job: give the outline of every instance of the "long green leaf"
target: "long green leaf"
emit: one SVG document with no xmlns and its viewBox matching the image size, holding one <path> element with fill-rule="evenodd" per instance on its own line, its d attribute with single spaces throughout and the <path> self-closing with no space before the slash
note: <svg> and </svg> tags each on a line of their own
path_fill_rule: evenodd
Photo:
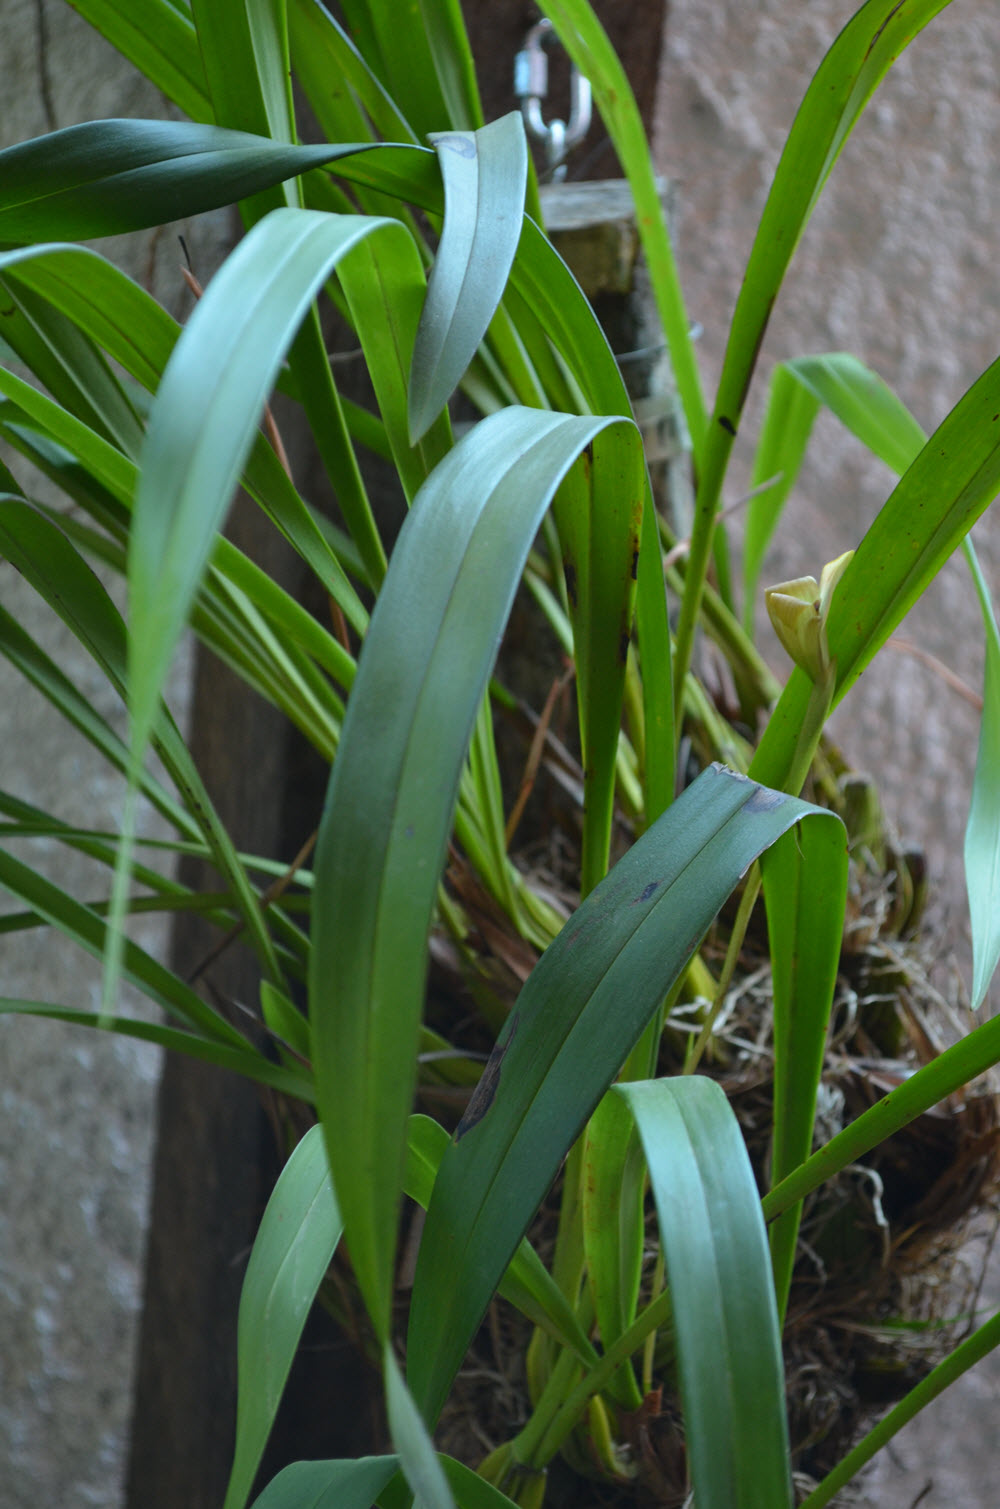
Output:
<svg viewBox="0 0 1000 1509">
<path fill-rule="evenodd" d="M 579 717 L 585 779 L 585 792 L 581 888 L 585 895 L 606 872 L 609 858 L 622 701 L 639 566 L 640 528 L 644 505 L 645 465 L 634 432 L 621 426 L 597 436 L 581 467 L 569 476 L 557 496 L 554 513 L 558 525 L 574 637 Z"/>
<path fill-rule="evenodd" d="M 527 144 L 520 116 L 513 112 L 477 132 L 447 133 L 432 138 L 441 168 L 445 197 L 445 221 L 415 344 L 409 389 L 409 429 L 412 442 L 421 438 L 456 388 L 484 336 L 502 296 L 520 238 L 528 164 Z"/>
<path fill-rule="evenodd" d="M 355 1271 L 378 1330 L 387 1335 L 398 1205 L 426 963 L 427 936 L 464 754 L 498 642 L 530 545 L 553 492 L 581 450 L 611 422 L 511 408 L 482 422 L 440 464 L 415 502 L 400 535 L 371 623 L 350 698 L 317 846 L 310 1008 L 316 1067 L 329 1152 Z"/>
<path fill-rule="evenodd" d="M 811 81 L 787 139 L 759 225 L 732 320 L 713 415 L 706 435 L 685 585 L 677 631 L 674 692 L 676 709 L 680 710 L 724 476 L 767 325 L 787 268 L 825 183 L 864 108 L 895 59 L 949 0 L 868 0 L 838 35 Z M 725 550 L 716 553 L 724 577 L 728 570 Z"/>
<path fill-rule="evenodd" d="M 129 561 L 131 628 L 130 692 L 134 749 L 140 752 L 148 737 L 155 705 L 173 651 L 255 434 L 256 425 L 283 356 L 309 304 L 338 260 L 370 233 L 406 235 L 391 222 L 289 210 L 276 211 L 254 227 L 213 280 L 176 345 L 151 410 L 136 502 Z"/>
<path fill-rule="evenodd" d="M 738 1123 L 721 1087 L 703 1076 L 616 1085 L 635 1116 L 648 1163 L 671 1294 L 690 1474 L 699 1509 L 778 1509 L 792 1504 L 781 1341 L 765 1231 L 754 1177 Z"/>
<path fill-rule="evenodd" d="M 968 1337 L 893 1407 L 873 1429 L 853 1448 L 803 1501 L 801 1509 L 822 1509 L 899 1430 L 966 1371 L 980 1361 L 1000 1344 L 1000 1313 L 997 1313 Z"/>
<path fill-rule="evenodd" d="M 834 705 L 841 700 L 1000 488 L 1000 435 L 994 417 L 1000 408 L 1000 362 L 996 362 L 976 381 L 927 442 L 900 481 L 857 548 L 834 597 L 827 626 L 830 653 L 838 665 Z M 811 683 L 804 671 L 795 668 L 766 728 L 751 767 L 752 777 L 779 786 L 785 779 L 811 692 Z"/>
<path fill-rule="evenodd" d="M 410 1385 L 427 1419 L 434 1419 L 497 1282 L 562 1159 L 648 1021 L 684 968 L 715 914 L 750 862 L 793 824 L 816 810 L 715 766 L 704 773 L 643 836 L 590 895 L 537 964 L 499 1040 L 478 1093 L 441 1164 L 423 1236 L 413 1294 L 408 1352 Z"/>
<path fill-rule="evenodd" d="M 644 1171 L 632 1119 L 619 1099 L 607 1094 L 597 1106 L 585 1133 L 581 1208 L 584 1249 L 595 1314 L 604 1351 L 628 1329 L 635 1317 L 641 1273 L 645 1230 L 643 1200 L 645 1191 Z M 631 1368 L 624 1368 L 618 1382 L 624 1407 L 633 1410 L 640 1408 L 643 1399 Z"/>
<path fill-rule="evenodd" d="M 848 863 L 846 836 L 839 822 L 813 822 L 796 827 L 772 846 L 762 860 L 772 972 L 774 1031 L 774 1073 L 772 1183 L 777 1183 L 811 1153 L 815 1111 L 840 956 L 847 889 Z M 779 1312 L 783 1318 L 795 1255 L 800 1209 L 795 1208 L 771 1227 L 771 1247 Z"/>
<path fill-rule="evenodd" d="M 106 922 L 104 918 L 4 850 L 0 850 L 0 884 L 93 957 L 100 957 L 105 945 Z M 158 1005 L 216 1042 L 246 1050 L 245 1039 L 177 976 L 131 940 L 126 940 L 123 958 L 124 977 Z"/>
<path fill-rule="evenodd" d="M 986 648 L 982 723 L 965 844 L 965 867 L 973 940 L 973 1008 L 980 1006 L 1000 958 L 1000 643 L 990 595 L 969 535 L 959 537 L 979 599 L 984 625 Z M 787 377 L 797 382 L 813 401 L 824 403 L 859 440 L 897 473 L 904 473 L 926 445 L 924 432 L 902 402 L 880 378 L 857 359 L 843 352 L 796 359 L 786 366 Z M 936 464 L 936 455 L 929 446 L 931 467 Z M 937 526 L 933 517 L 926 522 L 929 530 Z M 988 428 L 983 432 L 988 446 L 990 436 Z"/>
<path fill-rule="evenodd" d="M 499 1294 L 545 1331 L 562 1347 L 576 1354 L 585 1367 L 594 1367 L 598 1358 L 574 1311 L 531 1244 L 526 1239 L 521 1242 L 499 1287 Z M 404 1192 L 425 1210 L 429 1204 L 439 1164 L 450 1139 L 444 1128 L 426 1116 L 414 1115 L 410 1117 Z"/>
<path fill-rule="evenodd" d="M 985 628 L 985 660 L 983 690 L 983 708 L 971 804 L 965 834 L 964 858 L 973 947 L 973 976 L 971 1003 L 973 1011 L 981 1007 L 1000 959 L 1000 638 L 990 593 L 970 540 L 965 540 L 967 558 L 979 598 Z"/>
<path fill-rule="evenodd" d="M 236 1445 L 223 1509 L 244 1509 L 270 1432 L 307 1316 L 332 1258 L 342 1229 L 320 1127 L 308 1131 L 289 1158 L 268 1201 L 252 1250 L 242 1288 L 238 1322 L 238 1381 Z"/>
<path fill-rule="evenodd" d="M 773 371 L 751 477 L 751 490 L 755 492 L 747 508 L 743 553 L 743 627 L 748 636 L 753 637 L 757 585 L 764 556 L 776 525 L 798 475 L 819 406 L 819 399 L 794 377 L 787 364 L 781 363 Z"/>
<path fill-rule="evenodd" d="M 350 30 L 370 67 L 380 78 L 420 138 L 440 130 L 475 130 L 483 124 L 470 63 L 458 77 L 450 67 L 439 74 L 437 53 L 445 63 L 455 59 L 454 39 L 464 36 L 459 10 L 451 5 L 449 19 L 458 24 L 449 39 L 441 27 L 429 28 L 426 14 L 442 10 L 440 0 L 424 0 L 402 7 L 371 6 L 367 0 L 346 0 L 341 6 Z"/>
<path fill-rule="evenodd" d="M 14 280 L 1 280 L 4 302 L 4 338 L 25 364 L 56 399 L 129 456 L 137 454 L 142 434 L 142 425 L 121 384 L 91 340 L 64 315 L 33 290 Z"/>
<path fill-rule="evenodd" d="M 359 49 L 319 0 L 289 0 L 289 28 L 294 71 L 324 132 L 330 141 L 364 140 L 373 130 L 387 142 L 416 142 L 412 128 Z M 341 80 L 341 88 L 330 89 L 330 79 Z"/>
<path fill-rule="evenodd" d="M 292 145 L 296 141 L 286 18 L 284 0 L 247 0 L 238 6 L 220 5 L 211 0 L 191 0 L 191 11 L 217 124 Z"/>
<path fill-rule="evenodd" d="M 935 1105 L 1000 1063 L 1000 1016 L 985 1022 L 926 1064 L 832 1138 L 763 1198 L 765 1217 L 772 1220 L 847 1165 L 854 1162 Z"/>
<path fill-rule="evenodd" d="M 628 78 L 605 32 L 587 0 L 540 0 L 540 8 L 551 20 L 562 42 L 581 73 L 590 80 L 597 105 L 629 182 L 635 200 L 637 224 L 659 316 L 667 341 L 678 391 L 696 457 L 700 457 L 706 428 L 705 406 L 680 281 L 653 166 L 648 138 Z"/>
<path fill-rule="evenodd" d="M 122 617 L 100 581 L 72 545 L 63 530 L 48 520 L 41 512 L 19 499 L 0 500 L 0 548 L 63 620 L 98 665 L 120 697 L 127 699 L 126 632 Z M 247 926 L 249 937 L 270 977 L 280 980 L 280 968 L 257 898 L 173 720 L 158 699 L 153 705 L 149 728 L 155 747 L 209 844 L 215 862 L 231 884 Z M 129 767 L 132 782 L 142 789 L 141 764 L 134 757 L 134 744 Z"/>
<path fill-rule="evenodd" d="M 274 1091 L 311 1103 L 315 1098 L 308 1072 L 271 1061 L 245 1043 L 242 1048 L 162 1024 L 119 1016 L 105 1017 L 96 1013 L 35 1001 L 0 997 L 0 1013 L 36 1017 L 95 1030 L 110 1030 L 119 1035 L 150 1043 L 243 1076 Z M 142 980 L 137 978 L 137 987 L 150 994 Z"/>
<path fill-rule="evenodd" d="M 9 242 L 89 238 L 146 228 L 229 204 L 340 157 L 370 150 L 371 144 L 293 146 L 248 133 L 186 122 L 114 119 L 74 126 L 0 151 L 0 239 Z"/>
</svg>

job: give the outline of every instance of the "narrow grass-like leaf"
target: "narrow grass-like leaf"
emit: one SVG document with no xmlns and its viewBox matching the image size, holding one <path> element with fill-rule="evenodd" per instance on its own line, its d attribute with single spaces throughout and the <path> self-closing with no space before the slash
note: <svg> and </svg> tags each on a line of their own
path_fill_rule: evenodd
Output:
<svg viewBox="0 0 1000 1509">
<path fill-rule="evenodd" d="M 686 578 L 676 636 L 675 708 L 680 708 L 709 556 L 716 530 L 716 514 L 724 476 L 767 325 L 789 263 L 825 183 L 864 108 L 895 59 L 949 0 L 867 0 L 836 38 L 811 81 L 788 136 L 758 228 L 732 320 L 713 415 L 706 434 Z M 725 548 L 716 553 L 723 577 L 728 571 Z"/>
<path fill-rule="evenodd" d="M 527 144 L 520 115 L 513 112 L 477 132 L 453 132 L 432 137 L 441 168 L 445 197 L 445 219 L 414 349 L 409 388 L 409 431 L 413 443 L 421 438 L 454 391 L 483 338 L 503 294 L 520 238 L 528 164 Z"/>
<path fill-rule="evenodd" d="M 581 885 L 584 896 L 606 872 L 610 847 L 621 710 L 637 580 L 646 473 L 643 455 L 635 430 L 621 426 L 600 434 L 558 493 L 554 510 L 564 557 L 564 570 L 574 636 L 579 718 L 585 778 L 585 793 Z"/>
<path fill-rule="evenodd" d="M 100 957 L 105 945 L 106 923 L 104 918 L 4 850 L 0 850 L 0 884 L 92 956 Z M 157 1004 L 215 1041 L 245 1049 L 244 1038 L 176 975 L 158 962 L 131 940 L 125 940 L 122 970 L 126 978 Z"/>
<path fill-rule="evenodd" d="M 150 1043 L 243 1076 L 280 1093 L 311 1103 L 314 1097 L 311 1079 L 306 1071 L 275 1063 L 245 1044 L 241 1048 L 159 1023 L 118 1016 L 106 1017 L 97 1013 L 28 1000 L 0 998 L 0 1013 L 36 1017 L 97 1030 L 110 1030 L 119 1035 Z M 146 990 L 140 979 L 136 981 L 138 988 Z"/>
<path fill-rule="evenodd" d="M 96 346 L 65 315 L 33 290 L 14 280 L 0 279 L 4 302 L 4 338 L 21 360 L 57 400 L 129 456 L 137 455 L 142 435 L 142 425 L 118 378 Z"/>
<path fill-rule="evenodd" d="M 964 1340 L 900 1401 L 879 1422 L 836 1466 L 802 1502 L 801 1509 L 822 1509 L 874 1456 L 901 1429 L 959 1377 L 1000 1345 L 1000 1312 Z"/>
<path fill-rule="evenodd" d="M 757 585 L 764 556 L 776 525 L 797 477 L 820 401 L 794 377 L 787 364 L 779 364 L 773 371 L 751 477 L 752 496 L 746 512 L 746 526 L 743 547 L 743 627 L 748 636 L 753 637 Z"/>
<path fill-rule="evenodd" d="M 483 114 L 478 89 L 475 64 L 464 23 L 460 0 L 419 0 L 422 22 L 443 97 L 448 108 L 452 124 L 457 129 L 470 131 L 483 127 Z"/>
<path fill-rule="evenodd" d="M 523 1238 L 499 1286 L 498 1293 L 548 1334 L 562 1347 L 576 1354 L 585 1367 L 595 1367 L 598 1358 L 573 1309 L 527 1239 Z M 404 1192 L 427 1210 L 440 1161 L 450 1140 L 446 1130 L 428 1117 L 416 1114 L 410 1117 Z"/>
<path fill-rule="evenodd" d="M 861 1159 L 869 1151 L 941 1101 L 1000 1063 L 1000 1017 L 992 1017 L 919 1069 L 829 1141 L 762 1199 L 766 1219 L 773 1219 L 847 1165 Z"/>
<path fill-rule="evenodd" d="M 985 657 L 982 716 L 971 804 L 965 833 L 964 858 L 973 947 L 973 978 L 970 1003 L 974 1011 L 982 1005 L 1000 958 L 1000 637 L 988 587 L 970 540 L 965 540 L 966 554 L 980 603 L 985 628 Z"/>
<path fill-rule="evenodd" d="M 826 627 L 830 652 L 838 667 L 834 706 L 841 700 L 1000 488 L 1000 427 L 994 417 L 1000 409 L 1000 362 L 996 362 L 974 383 L 916 457 L 863 538 L 838 587 Z M 803 670 L 794 669 L 766 729 L 751 767 L 751 776 L 770 785 L 781 785 L 786 776 L 813 685 Z"/>
<path fill-rule="evenodd" d="M 98 578 L 74 548 L 63 531 L 32 506 L 19 499 L 0 500 L 0 542 L 3 552 L 68 626 L 123 699 L 127 698 L 126 634 L 121 615 Z M 280 980 L 280 967 L 254 891 L 176 727 L 159 700 L 153 706 L 149 729 L 156 749 L 207 840 L 216 864 L 231 884 L 252 943 L 270 977 Z M 132 748 L 129 766 L 130 779 L 142 789 L 141 766 Z"/>
<path fill-rule="evenodd" d="M 188 122 L 113 119 L 74 126 L 0 151 L 0 239 L 9 242 L 90 238 L 150 227 L 224 206 L 345 155 L 369 150 L 370 144 L 293 146 L 243 132 Z"/>
<path fill-rule="evenodd" d="M 191 0 L 191 10 L 217 124 L 289 144 L 296 142 L 285 7 L 285 0 L 246 0 L 238 6 L 220 6 L 212 0 Z"/>
<path fill-rule="evenodd" d="M 0 606 L 0 651 L 23 676 L 34 685 L 58 712 L 89 741 L 112 766 L 123 775 L 128 765 L 128 750 L 124 742 L 95 710 L 92 705 L 10 614 Z M 143 770 L 140 788 L 144 797 L 181 832 L 191 837 L 197 833 L 197 826 L 183 807 L 163 789 L 150 772 Z"/>
<path fill-rule="evenodd" d="M 84 246 L 51 244 L 30 247 L 4 254 L 0 260 L 5 276 L 31 288 L 56 307 L 149 391 L 155 388 L 181 327 L 144 289 L 98 253 Z"/>
<path fill-rule="evenodd" d="M 430 478 L 403 526 L 369 629 L 348 707 L 317 845 L 310 1007 L 316 1070 L 331 1162 L 355 1272 L 378 1331 L 388 1335 L 398 1206 L 426 964 L 427 937 L 465 751 L 507 614 L 531 543 L 554 490 L 579 453 L 612 420 L 576 418 L 511 408 L 484 421 L 449 453 Z"/>
<path fill-rule="evenodd" d="M 402 233 L 392 240 L 366 239 L 342 262 L 340 278 L 365 356 L 398 476 L 409 502 L 452 443 L 448 413 L 442 412 L 415 442 L 410 438 L 407 392 L 420 316 L 426 293 L 425 276 L 417 248 L 411 237 Z"/>
<path fill-rule="evenodd" d="M 474 130 L 483 124 L 477 100 L 452 87 L 453 77 L 439 77 L 433 42 L 442 40 L 427 29 L 425 11 L 440 5 L 440 0 L 422 0 L 405 8 L 372 6 L 365 0 L 345 0 L 341 7 L 350 29 L 368 63 L 403 111 L 418 137 L 425 138 L 431 133 L 448 129 Z"/>
<path fill-rule="evenodd" d="M 774 1026 L 774 1075 L 772 1183 L 777 1183 L 811 1153 L 816 1099 L 822 1068 L 842 942 L 848 867 L 846 836 L 842 824 L 832 817 L 800 825 L 779 839 L 761 859 L 772 970 Z M 770 1238 L 779 1313 L 783 1316 L 794 1262 L 800 1211 L 795 1207 L 772 1226 Z"/>
<path fill-rule="evenodd" d="M 289 1158 L 270 1196 L 252 1249 L 241 1293 L 238 1323 L 238 1379 L 236 1445 L 223 1509 L 244 1509 L 284 1389 L 305 1322 L 340 1237 L 342 1227 L 328 1167 L 321 1127 L 315 1126 L 306 1133 Z"/>
<path fill-rule="evenodd" d="M 426 1419 L 434 1420 L 490 1297 L 561 1160 L 652 1015 L 684 968 L 715 914 L 751 861 L 812 808 L 715 766 L 705 772 L 640 839 L 582 905 L 535 967 L 499 1040 L 477 1096 L 442 1161 L 423 1236 L 413 1293 L 409 1341 L 409 1380 Z"/>
<path fill-rule="evenodd" d="M 603 1350 L 626 1331 L 633 1321 L 638 1298 L 644 1240 L 644 1172 L 632 1118 L 619 1098 L 607 1094 L 596 1108 L 585 1133 L 581 1207 L 583 1238 L 588 1277 Z M 643 1401 L 632 1369 L 626 1366 L 618 1376 L 617 1388 L 624 1407 L 635 1411 Z"/>
<path fill-rule="evenodd" d="M 849 352 L 835 352 L 791 359 L 784 368 L 804 389 L 822 403 L 867 447 L 898 474 L 904 473 L 925 443 L 926 435 L 900 399 L 877 374 Z"/>
<path fill-rule="evenodd" d="M 254 227 L 213 280 L 174 350 L 152 408 L 142 462 L 129 557 L 131 632 L 130 690 L 134 751 L 141 751 L 149 735 L 155 703 L 178 638 L 255 433 L 257 421 L 284 354 L 313 297 L 339 259 L 361 239 L 374 232 L 406 235 L 391 222 L 325 216 L 308 211 L 278 210 Z"/>
<path fill-rule="evenodd" d="M 1000 956 L 1000 709 L 1000 643 L 990 595 L 968 534 L 957 537 L 972 575 L 983 616 L 986 646 L 983 713 L 971 804 L 965 843 L 965 865 L 973 941 L 973 977 L 972 1000 L 974 1009 L 981 1005 Z M 799 383 L 812 399 L 824 403 L 859 440 L 897 473 L 904 473 L 927 444 L 924 432 L 902 402 L 878 376 L 850 354 L 834 353 L 821 356 L 795 359 L 787 364 L 788 377 Z M 984 431 L 988 446 L 990 430 Z"/>
<path fill-rule="evenodd" d="M 660 320 L 666 337 L 678 392 L 696 456 L 700 456 L 706 427 L 705 406 L 680 281 L 653 166 L 648 138 L 628 78 L 605 32 L 587 0 L 540 0 L 539 8 L 549 17 L 564 46 L 581 73 L 590 81 L 598 107 L 630 185 L 635 202 L 638 228 Z"/>
<path fill-rule="evenodd" d="M 778 1509 L 792 1504 L 781 1341 L 766 1237 L 754 1176 L 736 1118 L 720 1086 L 706 1077 L 692 1076 L 615 1086 L 635 1116 L 649 1167 L 671 1295 L 690 1475 L 699 1509 Z"/>
<path fill-rule="evenodd" d="M 372 128 L 387 142 L 416 142 L 415 134 L 401 111 L 356 45 L 319 0 L 289 0 L 288 15 L 291 48 L 295 73 L 323 130 L 331 141 L 366 139 Z M 337 90 L 330 87 L 332 78 L 342 82 Z"/>
</svg>

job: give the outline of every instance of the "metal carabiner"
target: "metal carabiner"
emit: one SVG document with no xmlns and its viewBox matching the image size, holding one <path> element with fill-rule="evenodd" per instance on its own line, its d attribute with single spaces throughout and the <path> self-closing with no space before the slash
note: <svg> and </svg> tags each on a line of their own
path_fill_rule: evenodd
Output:
<svg viewBox="0 0 1000 1509">
<path fill-rule="evenodd" d="M 519 101 L 527 133 L 544 146 L 549 176 L 557 180 L 565 176 L 565 159 L 571 149 L 583 139 L 590 126 L 592 108 L 590 82 L 572 64 L 570 74 L 570 109 L 568 122 L 558 119 L 545 123 L 541 107 L 548 94 L 548 61 L 544 45 L 559 39 L 547 17 L 534 25 L 527 34 L 522 50 L 517 53 L 514 63 L 514 92 Z"/>
</svg>

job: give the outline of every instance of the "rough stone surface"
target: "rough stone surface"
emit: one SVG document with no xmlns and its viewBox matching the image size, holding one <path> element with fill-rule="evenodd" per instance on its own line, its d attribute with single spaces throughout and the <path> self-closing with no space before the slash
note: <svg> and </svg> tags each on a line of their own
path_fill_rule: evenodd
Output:
<svg viewBox="0 0 1000 1509">
<path fill-rule="evenodd" d="M 4 1509 L 36 1509 L 40 1503 L 67 1509 L 116 1509 L 121 1502 L 145 1232 L 159 1053 L 145 1045 L 41 1021 L 0 1018 L 0 1502 Z M 164 115 L 166 103 L 60 0 L 5 0 L 0 9 L 0 147 L 92 117 Z M 0 667 L 0 788 L 82 826 L 113 831 L 120 825 L 122 791 L 83 739 L 75 735 L 4 662 Z M 93 1009 L 98 1001 L 99 967 L 49 930 L 0 936 L 0 994 Z M 121 707 L 71 636 L 6 565 L 0 564 L 0 593 L 9 611 L 79 683 L 98 710 L 122 729 Z M 111 256 L 180 315 L 187 310 L 173 233 L 118 239 L 108 248 Z M 107 876 L 98 867 L 51 845 L 45 856 L 50 875 L 74 895 L 87 899 L 107 893 Z M 216 263 L 228 222 L 217 217 L 184 228 L 204 278 Z M 155 922 L 134 933 L 145 947 L 163 953 L 166 929 Z M 174 710 L 183 713 L 187 672 L 181 667 L 171 693 Z M 22 482 L 28 475 L 19 459 L 6 458 Z"/>
<path fill-rule="evenodd" d="M 995 254 L 1000 188 L 994 165 L 1000 116 L 996 82 L 1000 43 L 1000 11 L 986 0 L 965 0 L 948 8 L 897 62 L 837 164 L 801 245 L 778 303 L 735 454 L 736 465 L 726 502 L 736 502 L 746 484 L 766 376 L 777 359 L 844 348 L 858 354 L 891 383 L 927 429 L 939 423 L 968 386 L 998 354 L 1000 265 Z M 704 327 L 699 356 L 709 384 L 718 376 L 728 324 L 756 224 L 782 145 L 808 78 L 837 32 L 857 8 L 850 0 L 813 0 L 807 5 L 672 0 L 666 32 L 656 133 L 658 170 L 677 183 L 679 254 L 690 317 Z M 922 663 L 889 649 L 852 692 L 836 718 L 836 732 L 854 762 L 876 774 L 903 837 L 924 845 L 948 936 L 964 948 L 965 918 L 962 841 L 976 751 L 978 715 Z M 867 1489 L 878 1509 L 908 1509 L 931 1481 L 922 1509 L 995 1502 L 995 1416 L 1000 1393 L 1000 1362 L 993 1357 L 926 1412 L 879 1460 Z M 893 480 L 828 418 L 818 425 L 808 462 L 765 571 L 765 581 L 812 573 L 855 543 L 887 496 Z M 980 685 L 982 629 L 966 570 L 956 557 L 899 632 L 942 660 L 978 691 Z M 995 597 L 1000 591 L 1000 527 L 994 505 L 974 534 Z M 778 675 L 786 674 L 779 649 L 767 628 L 761 642 Z M 1000 1274 L 994 1273 L 983 1302 L 988 1314 L 1000 1301 Z"/>
</svg>

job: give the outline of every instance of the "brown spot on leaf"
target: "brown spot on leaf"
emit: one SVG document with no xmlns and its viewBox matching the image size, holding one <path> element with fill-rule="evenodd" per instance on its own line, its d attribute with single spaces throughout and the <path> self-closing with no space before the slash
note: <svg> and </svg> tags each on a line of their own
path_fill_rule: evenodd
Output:
<svg viewBox="0 0 1000 1509">
<path fill-rule="evenodd" d="M 456 1143 L 485 1117 L 493 1103 L 499 1085 L 502 1062 L 513 1041 L 519 1026 L 520 1013 L 515 1013 L 511 1021 L 510 1030 L 504 1043 L 495 1045 L 488 1059 L 479 1082 L 476 1087 L 454 1134 Z"/>
</svg>

